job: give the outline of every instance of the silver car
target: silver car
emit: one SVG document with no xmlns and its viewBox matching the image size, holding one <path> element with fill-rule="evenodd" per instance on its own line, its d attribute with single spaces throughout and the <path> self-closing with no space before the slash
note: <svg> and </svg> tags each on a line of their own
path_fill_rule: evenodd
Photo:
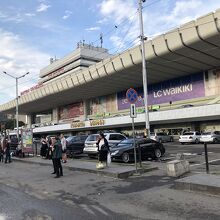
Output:
<svg viewBox="0 0 220 220">
<path fill-rule="evenodd" d="M 204 132 L 201 137 L 200 141 L 203 142 L 218 143 L 220 143 L 220 131 L 214 131 L 210 132 Z"/>
<path fill-rule="evenodd" d="M 88 136 L 85 142 L 85 146 L 83 152 L 89 156 L 89 157 L 93 157 L 97 155 L 98 150 L 96 144 L 99 135 L 97 134 L 92 134 Z M 108 142 L 110 147 L 116 144 L 117 144 L 123 140 L 127 138 L 127 137 L 120 133 L 104 133 L 105 137 L 106 138 Z"/>
<path fill-rule="evenodd" d="M 171 142 L 173 141 L 173 137 L 169 135 L 165 134 L 167 133 L 161 132 L 157 132 L 155 133 L 150 133 L 150 139 L 160 142 L 160 143 L 165 142 Z"/>
</svg>

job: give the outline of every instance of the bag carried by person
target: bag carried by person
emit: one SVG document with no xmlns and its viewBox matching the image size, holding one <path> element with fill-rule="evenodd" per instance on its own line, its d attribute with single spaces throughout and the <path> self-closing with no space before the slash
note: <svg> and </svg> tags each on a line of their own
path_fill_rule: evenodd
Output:
<svg viewBox="0 0 220 220">
<path fill-rule="evenodd" d="M 107 164 L 110 165 L 111 163 L 111 154 L 112 153 L 108 152 L 107 157 Z"/>
<path fill-rule="evenodd" d="M 104 164 L 102 162 L 98 162 L 96 165 L 96 168 L 99 169 L 103 169 L 104 168 Z"/>
</svg>

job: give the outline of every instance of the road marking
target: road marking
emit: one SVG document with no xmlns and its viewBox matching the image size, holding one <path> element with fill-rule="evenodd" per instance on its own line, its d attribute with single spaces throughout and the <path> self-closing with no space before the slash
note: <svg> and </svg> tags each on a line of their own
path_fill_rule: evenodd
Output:
<svg viewBox="0 0 220 220">
<path fill-rule="evenodd" d="M 92 205 L 93 208 L 105 215 L 108 216 L 108 213 L 103 210 L 102 208 L 98 207 L 99 206 Z"/>
<path fill-rule="evenodd" d="M 191 167 L 195 166 L 199 166 L 200 165 L 206 164 L 206 162 L 204 162 L 200 164 L 196 164 L 190 165 Z M 213 160 L 209 161 L 209 164 L 213 162 L 215 162 L 220 161 L 220 159 L 215 159 L 217 160 Z"/>
<path fill-rule="evenodd" d="M 85 204 L 80 204 L 81 207 L 89 213 L 93 215 L 95 215 L 95 213 Z"/>
</svg>

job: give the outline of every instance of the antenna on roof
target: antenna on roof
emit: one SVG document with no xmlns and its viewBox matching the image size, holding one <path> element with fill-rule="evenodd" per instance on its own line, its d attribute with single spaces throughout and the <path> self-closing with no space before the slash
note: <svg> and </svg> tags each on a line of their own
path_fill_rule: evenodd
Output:
<svg viewBox="0 0 220 220">
<path fill-rule="evenodd" d="M 103 41 L 103 34 L 101 32 L 100 36 L 100 40 L 101 46 L 102 49 Z"/>
</svg>

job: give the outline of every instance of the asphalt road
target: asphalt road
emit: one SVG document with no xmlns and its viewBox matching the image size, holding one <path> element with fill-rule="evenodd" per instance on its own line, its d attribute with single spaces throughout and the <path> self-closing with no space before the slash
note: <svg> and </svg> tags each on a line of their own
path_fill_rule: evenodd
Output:
<svg viewBox="0 0 220 220">
<path fill-rule="evenodd" d="M 148 173 L 140 177 L 136 176 L 125 180 L 114 179 L 87 173 L 64 170 L 64 177 L 55 180 L 50 173 L 52 170 L 50 167 L 16 162 L 9 164 L 0 164 L 0 220 L 4 219 L 18 220 L 22 219 L 29 220 L 46 220 L 55 219 L 60 220 L 85 219 L 101 220 L 110 219 L 128 220 L 132 219 L 161 220 L 220 220 L 220 201 L 218 197 L 214 197 L 193 193 L 180 191 L 172 189 L 174 178 L 167 177 L 162 169 Z"/>
</svg>

